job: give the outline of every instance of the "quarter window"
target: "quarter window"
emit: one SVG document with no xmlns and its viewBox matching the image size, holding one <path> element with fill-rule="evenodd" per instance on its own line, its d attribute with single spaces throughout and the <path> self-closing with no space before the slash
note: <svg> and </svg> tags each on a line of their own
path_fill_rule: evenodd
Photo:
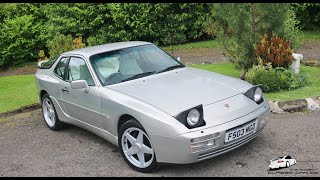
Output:
<svg viewBox="0 0 320 180">
<path fill-rule="evenodd" d="M 86 80 L 89 86 L 93 86 L 94 84 L 92 77 L 85 62 L 82 58 L 76 57 L 71 57 L 69 62 L 68 77 L 67 79 L 70 81 L 79 80 Z"/>
<path fill-rule="evenodd" d="M 67 61 L 68 58 L 67 57 L 63 57 L 58 63 L 55 68 L 54 71 L 55 74 L 62 79 L 64 78 L 64 74 Z"/>
</svg>

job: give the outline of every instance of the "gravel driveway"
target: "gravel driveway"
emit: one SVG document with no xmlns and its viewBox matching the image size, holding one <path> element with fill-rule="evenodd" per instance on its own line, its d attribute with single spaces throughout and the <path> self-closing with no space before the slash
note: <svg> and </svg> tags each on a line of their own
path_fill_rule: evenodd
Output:
<svg viewBox="0 0 320 180">
<path fill-rule="evenodd" d="M 186 165 L 170 165 L 162 166 L 157 172 L 149 174 L 138 173 L 132 170 L 124 161 L 120 155 L 117 147 L 99 137 L 79 128 L 73 126 L 59 132 L 52 131 L 47 128 L 42 118 L 40 109 L 7 117 L 0 118 L 0 176 L 320 176 L 320 143 L 319 139 L 320 135 L 320 111 L 305 113 L 283 114 L 277 115 L 271 114 L 267 125 L 260 135 L 249 143 L 235 150 L 212 159 L 197 163 Z M 297 160 L 297 164 L 288 168 L 272 171 L 268 168 L 269 160 L 284 155 L 291 155 Z"/>
</svg>

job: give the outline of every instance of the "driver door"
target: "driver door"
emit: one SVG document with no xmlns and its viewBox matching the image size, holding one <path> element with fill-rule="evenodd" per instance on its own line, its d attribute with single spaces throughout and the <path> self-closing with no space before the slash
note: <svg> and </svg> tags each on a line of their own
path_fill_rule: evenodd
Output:
<svg viewBox="0 0 320 180">
<path fill-rule="evenodd" d="M 65 107 L 67 114 L 71 117 L 96 127 L 101 127 L 102 123 L 101 124 L 100 111 L 100 106 L 99 87 L 95 85 L 91 74 L 85 61 L 82 57 L 71 56 L 67 65 L 66 80 L 62 82 L 60 87 L 61 91 L 61 98 Z M 70 83 L 70 82 L 76 80 L 86 80 L 90 88 L 87 94 L 84 89 L 72 89 Z"/>
</svg>

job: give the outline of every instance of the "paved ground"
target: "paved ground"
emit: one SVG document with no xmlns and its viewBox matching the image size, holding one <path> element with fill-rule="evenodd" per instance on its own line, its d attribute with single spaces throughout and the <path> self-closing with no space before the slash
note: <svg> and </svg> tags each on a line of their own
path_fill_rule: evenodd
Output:
<svg viewBox="0 0 320 180">
<path fill-rule="evenodd" d="M 296 52 L 299 53 L 303 54 L 304 58 L 302 59 L 307 60 L 316 60 L 320 61 L 320 41 L 312 41 L 310 42 L 305 43 L 299 48 L 300 49 Z"/>
<path fill-rule="evenodd" d="M 249 143 L 235 150 L 228 153 L 209 160 L 193 164 L 185 165 L 170 165 L 161 167 L 157 172 L 150 174 L 139 173 L 132 170 L 124 161 L 118 152 L 118 148 L 99 137 L 77 127 L 71 127 L 59 132 L 55 132 L 48 129 L 43 120 L 40 109 L 29 112 L 15 115 L 0 119 L 0 176 L 320 176 L 320 143 L 319 139 L 320 135 L 320 111 L 305 113 L 281 114 L 279 115 L 271 114 L 267 125 L 260 135 Z M 272 171 L 268 170 L 269 160 L 281 156 L 289 154 L 297 160 L 297 164 L 288 168 Z"/>
</svg>

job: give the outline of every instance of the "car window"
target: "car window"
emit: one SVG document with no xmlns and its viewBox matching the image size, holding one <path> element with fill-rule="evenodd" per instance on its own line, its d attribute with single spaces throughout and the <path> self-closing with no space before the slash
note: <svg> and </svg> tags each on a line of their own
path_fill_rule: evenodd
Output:
<svg viewBox="0 0 320 180">
<path fill-rule="evenodd" d="M 66 66 L 67 60 L 69 58 L 65 57 L 62 57 L 61 59 L 56 66 L 54 70 L 54 73 L 59 77 L 62 79 L 64 78 L 64 73 L 65 73 L 64 71 Z"/>
<path fill-rule="evenodd" d="M 147 44 L 149 45 L 144 45 L 126 48 L 118 50 L 96 54 L 90 57 L 90 61 L 95 72 L 103 85 L 107 85 L 116 84 L 127 80 L 143 77 L 146 75 L 154 74 L 168 68 L 168 67 L 180 65 L 183 66 L 182 64 L 156 46 Z"/>
<path fill-rule="evenodd" d="M 291 157 L 290 156 L 286 156 L 285 160 L 286 159 L 291 159 Z"/>
<path fill-rule="evenodd" d="M 86 80 L 89 86 L 93 86 L 94 84 L 92 77 L 85 62 L 82 58 L 76 57 L 71 57 L 69 62 L 68 69 L 68 78 L 66 78 L 70 81 L 77 80 Z"/>
<path fill-rule="evenodd" d="M 58 58 L 54 59 L 51 59 L 46 62 L 42 63 L 40 68 L 43 69 L 47 69 L 51 68 L 51 67 L 55 62 L 57 59 Z"/>
<path fill-rule="evenodd" d="M 120 66 L 120 62 L 118 57 L 114 56 L 109 56 L 111 57 L 105 57 L 100 59 L 95 62 L 95 64 L 99 72 L 104 77 L 102 78 L 106 78 L 110 75 L 114 73 L 119 72 Z"/>
</svg>

